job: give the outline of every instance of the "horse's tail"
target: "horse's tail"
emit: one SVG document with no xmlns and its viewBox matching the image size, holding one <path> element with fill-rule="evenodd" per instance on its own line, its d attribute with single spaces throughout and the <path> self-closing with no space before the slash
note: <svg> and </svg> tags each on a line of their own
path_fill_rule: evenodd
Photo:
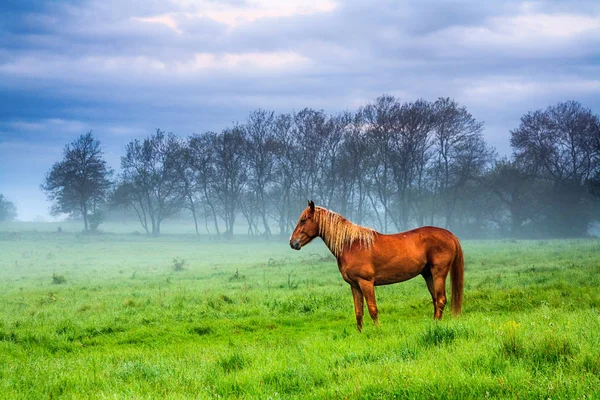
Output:
<svg viewBox="0 0 600 400">
<path fill-rule="evenodd" d="M 462 307 L 464 286 L 464 259 L 462 250 L 459 239 L 455 237 L 456 247 L 456 254 L 450 270 L 450 274 L 452 290 L 451 309 L 454 316 L 460 315 Z"/>
</svg>

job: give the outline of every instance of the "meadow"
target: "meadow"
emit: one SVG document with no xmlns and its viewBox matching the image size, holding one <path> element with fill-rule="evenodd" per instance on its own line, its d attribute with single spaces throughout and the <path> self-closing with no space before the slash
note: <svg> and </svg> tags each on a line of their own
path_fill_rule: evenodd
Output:
<svg viewBox="0 0 600 400">
<path fill-rule="evenodd" d="M 5 399 L 82 398 L 336 398 L 363 399 L 408 398 L 530 398 L 575 399 L 600 398 L 600 240 L 463 241 L 466 263 L 463 316 L 452 319 L 448 308 L 441 323 L 432 321 L 433 306 L 422 278 L 376 289 L 381 325 L 375 328 L 367 316 L 363 333 L 356 332 L 351 291 L 339 274 L 335 261 L 319 239 L 299 252 L 291 250 L 285 240 L 260 240 L 241 236 L 231 241 L 171 233 L 155 239 L 132 233 L 84 235 L 69 231 L 20 229 L 0 225 L 0 392 Z"/>
</svg>

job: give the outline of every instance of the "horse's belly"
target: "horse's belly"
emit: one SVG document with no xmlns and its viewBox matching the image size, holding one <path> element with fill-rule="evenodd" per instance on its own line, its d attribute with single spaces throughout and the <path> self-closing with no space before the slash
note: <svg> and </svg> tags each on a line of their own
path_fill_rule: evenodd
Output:
<svg viewBox="0 0 600 400">
<path fill-rule="evenodd" d="M 412 266 L 407 268 L 405 264 L 400 264 L 400 266 L 396 265 L 392 266 L 379 266 L 379 268 L 376 268 L 374 275 L 375 285 L 384 285 L 396 283 L 406 281 L 411 279 L 418 275 L 422 272 L 422 268 L 419 264 L 410 265 Z"/>
<path fill-rule="evenodd" d="M 386 285 L 406 281 L 411 279 L 418 275 L 418 273 L 393 273 L 389 274 L 375 275 L 375 280 L 374 285 Z"/>
</svg>

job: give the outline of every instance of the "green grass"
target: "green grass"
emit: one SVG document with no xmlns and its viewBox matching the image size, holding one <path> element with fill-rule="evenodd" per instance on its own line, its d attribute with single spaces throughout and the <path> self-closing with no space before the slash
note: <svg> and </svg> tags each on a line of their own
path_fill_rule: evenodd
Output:
<svg viewBox="0 0 600 400">
<path fill-rule="evenodd" d="M 432 322 L 433 308 L 424 282 L 420 277 L 404 283 L 377 288 L 381 327 L 375 328 L 367 317 L 362 335 L 356 332 L 351 292 L 322 243 L 315 242 L 299 252 L 291 251 L 285 241 L 263 242 L 244 237 L 232 242 L 176 234 L 155 239 L 129 234 L 82 235 L 66 232 L 22 231 L 0 232 L 0 392 L 3 398 L 335 398 L 598 398 L 600 388 L 600 240 L 544 241 L 463 241 L 466 260 L 466 284 L 463 316 L 453 320 L 448 309 L 442 322 Z"/>
</svg>

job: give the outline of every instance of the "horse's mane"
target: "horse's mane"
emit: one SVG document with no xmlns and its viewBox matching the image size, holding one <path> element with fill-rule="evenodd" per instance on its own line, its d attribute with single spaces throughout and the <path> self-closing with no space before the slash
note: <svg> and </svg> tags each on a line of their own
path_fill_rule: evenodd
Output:
<svg viewBox="0 0 600 400">
<path fill-rule="evenodd" d="M 318 218 L 320 236 L 328 247 L 336 257 L 341 256 L 345 250 L 349 248 L 354 242 L 358 240 L 364 248 L 370 248 L 373 242 L 375 231 L 353 223 L 336 213 L 321 207 L 316 207 Z"/>
</svg>

